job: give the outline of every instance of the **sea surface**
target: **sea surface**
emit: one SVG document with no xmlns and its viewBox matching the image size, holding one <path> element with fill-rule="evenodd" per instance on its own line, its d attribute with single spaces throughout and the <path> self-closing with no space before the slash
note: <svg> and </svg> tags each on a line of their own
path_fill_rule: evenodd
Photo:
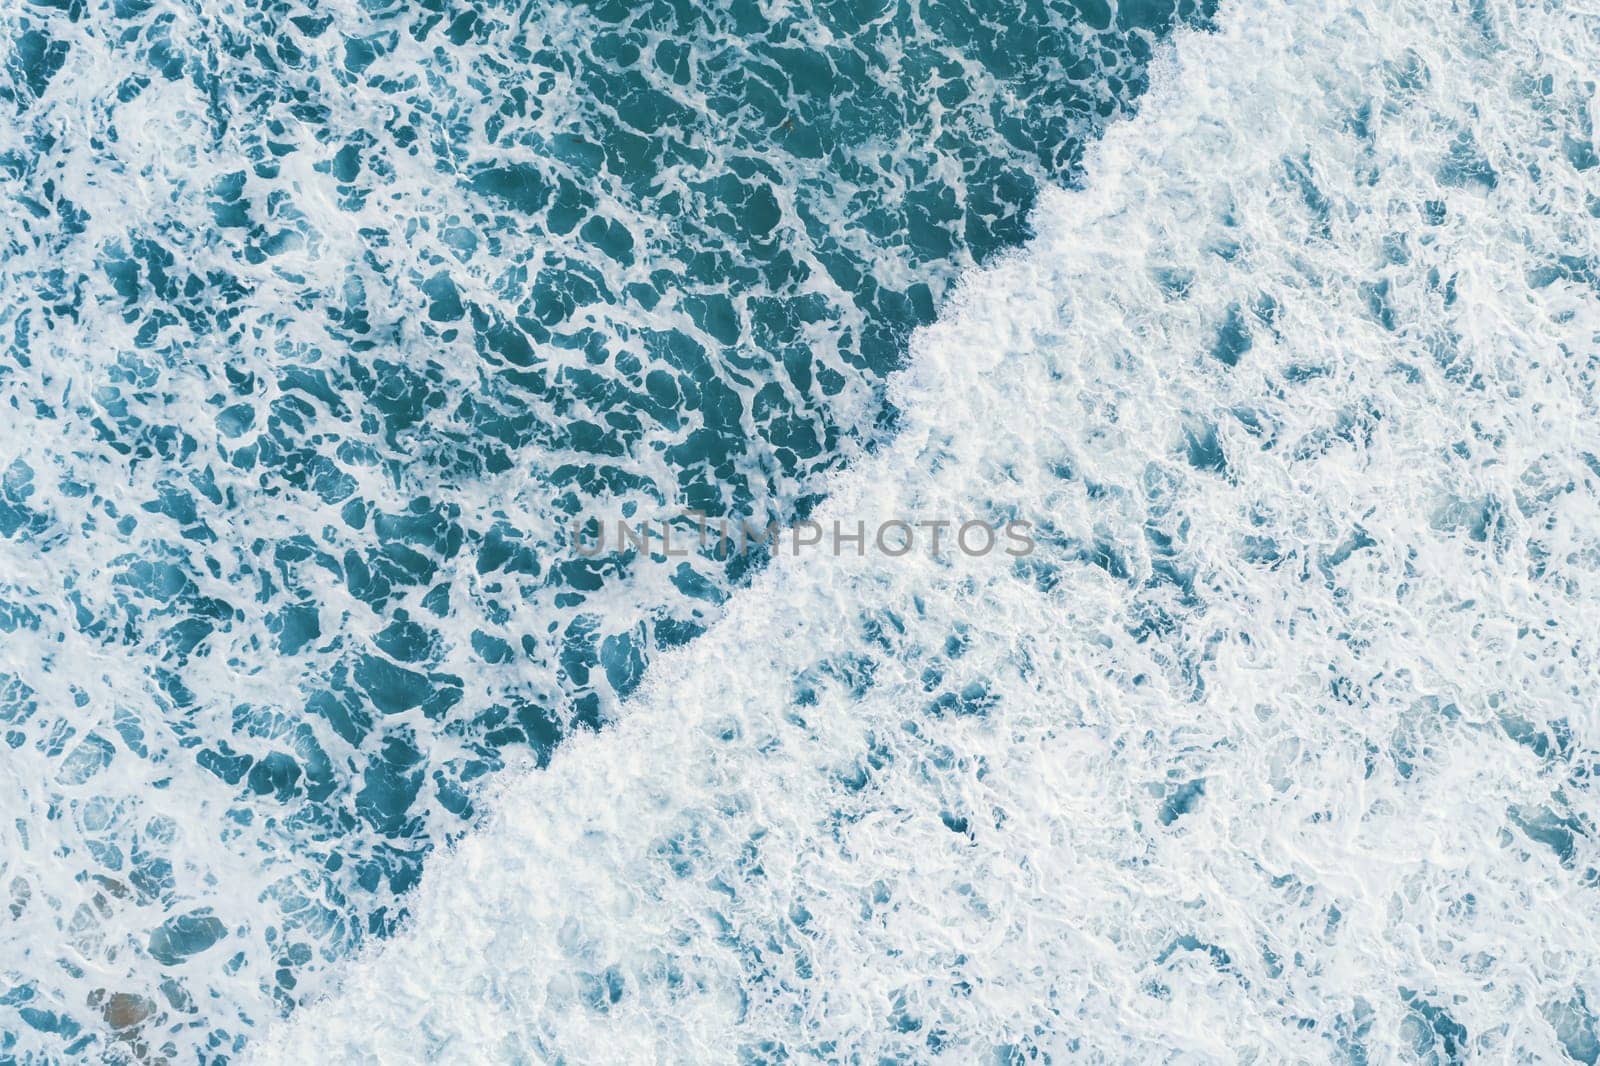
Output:
<svg viewBox="0 0 1600 1066">
<path fill-rule="evenodd" d="M 487 3 L 452 0 L 13 0 L 0 11 L 0 886 L 0 1062 L 227 1063 L 300 1004 L 384 972 L 372 950 L 401 928 L 441 931 L 448 845 L 481 824 L 498 788 L 526 789 L 515 824 L 566 844 L 548 855 L 505 841 L 506 871 L 528 894 L 518 906 L 568 908 L 581 926 L 517 925 L 585 953 L 590 938 L 644 935 L 585 886 L 587 818 L 618 818 L 692 890 L 744 891 L 703 863 L 748 798 L 680 810 L 697 771 L 672 745 L 705 740 L 709 714 L 749 745 L 767 736 L 752 698 L 793 700 L 799 722 L 840 698 L 880 699 L 873 678 L 912 618 L 845 581 L 812 621 L 832 635 L 772 648 L 724 617 L 768 578 L 761 553 L 575 552 L 575 525 L 685 511 L 784 526 L 813 514 L 844 477 L 910 478 L 898 456 L 946 410 L 951 456 L 1032 430 L 1044 441 L 1091 425 L 1075 400 L 1036 383 L 1001 410 L 961 412 L 998 397 L 982 374 L 1049 301 L 961 351 L 914 356 L 916 329 L 963 318 L 990 265 L 1084 209 L 1053 190 L 1076 186 L 1095 138 L 1133 112 L 1175 30 L 1211 27 L 1215 6 L 1197 0 Z M 481 1007 L 523 1015 L 436 1053 L 446 1062 L 609 1059 L 558 1029 L 687 1005 L 658 1040 L 688 1039 L 703 1003 L 776 1025 L 768 992 L 687 961 L 707 936 L 757 973 L 773 950 L 696 910 L 658 946 L 545 973 L 563 989 L 532 1013 L 514 1007 L 519 977 L 463 964 L 459 1023 Z M 976 654 L 902 709 L 970 723 L 1003 721 L 1005 676 Z M 1056 549 L 1122 509 L 1120 487 L 1083 510 L 1051 490 L 1007 513 L 1051 518 L 1051 552 L 1015 580 L 1076 585 Z M 633 720 L 663 728 L 656 786 L 619 772 L 566 794 L 555 771 L 639 738 L 615 728 Z M 665 654 L 732 657 L 668 697 L 639 692 Z M 1154 322 L 1144 265 L 1104 260 L 1133 330 Z M 819 1036 L 703 1044 L 707 1057 L 823 1055 Z M 838 769 L 852 802 L 894 811 L 869 752 L 858 770 Z M 982 387 L 943 399 L 908 383 L 950 360 Z M 824 814 L 824 777 L 770 813 L 792 829 Z M 355 1029 L 300 1058 L 341 1062 L 384 1034 Z M 1106 549 L 1129 598 L 1151 576 L 1125 548 Z M 942 504 L 963 518 L 987 506 L 954 471 Z M 1268 326 L 1247 298 L 1233 312 L 1240 346 Z M 909 742 L 865 713 L 850 729 L 890 747 Z M 690 820 L 659 840 L 636 804 Z M 932 1049 L 926 1024 L 905 1013 L 895 1041 Z M 473 922 L 511 886 L 492 882 L 458 920 Z M 791 679 L 778 664 L 810 647 L 819 659 Z M 971 601 L 974 646 L 997 622 Z M 914 585 L 937 580 L 914 563 L 887 577 Z M 1228 427 L 1195 446 L 1231 456 Z M 659 907 L 658 887 L 610 886 Z M 395 1030 L 404 1057 L 435 1045 Z M 420 961 L 401 981 L 427 982 L 440 965 Z M 1577 287 L 1582 259 L 1545 292 Z M 811 967 L 784 987 L 838 978 Z M 1183 367 L 1193 351 L 1145 352 Z M 1033 244 L 1017 265 L 1060 255 Z M 1058 269 L 1085 269 L 1088 245 Z"/>
<path fill-rule="evenodd" d="M 705 636 L 657 657 L 613 725 L 558 746 L 544 771 L 501 776 L 482 825 L 428 865 L 405 929 L 349 966 L 334 993 L 264 1036 L 255 1062 L 297 1064 L 321 1052 L 349 1062 L 987 1063 L 1596 1063 L 1600 1001 L 1600 713 L 1600 11 L 1579 2 L 1266 0 L 1221 6 L 1214 33 L 1179 31 L 1157 49 L 1138 111 L 1087 149 L 1077 187 L 1040 193 L 1025 248 L 965 274 L 887 382 L 895 435 L 828 481 L 822 522 L 983 510 L 1034 517 L 1039 550 L 1025 558 L 780 557 L 729 598 Z"/>
</svg>

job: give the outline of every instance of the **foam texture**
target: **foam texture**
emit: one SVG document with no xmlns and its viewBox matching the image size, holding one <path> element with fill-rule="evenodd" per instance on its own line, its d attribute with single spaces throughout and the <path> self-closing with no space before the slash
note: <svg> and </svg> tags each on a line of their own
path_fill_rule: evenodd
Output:
<svg viewBox="0 0 1600 1066">
<path fill-rule="evenodd" d="M 428 868 L 404 931 L 348 969 L 337 992 L 268 1035 L 252 1061 L 473 1062 L 1596 1061 L 1596 814 L 1600 624 L 1600 234 L 1595 135 L 1600 22 L 1583 4 L 1262 2 L 1225 8 L 1217 33 L 1182 35 L 1140 111 L 1091 150 L 1084 189 L 1047 195 L 1025 251 L 968 277 L 891 386 L 903 418 L 894 444 L 834 482 L 821 521 L 985 511 L 1035 519 L 1040 549 L 1026 560 L 785 558 L 760 576 L 704 638 L 658 661 L 614 728 L 577 738 L 493 798 L 494 819 Z"/>
</svg>

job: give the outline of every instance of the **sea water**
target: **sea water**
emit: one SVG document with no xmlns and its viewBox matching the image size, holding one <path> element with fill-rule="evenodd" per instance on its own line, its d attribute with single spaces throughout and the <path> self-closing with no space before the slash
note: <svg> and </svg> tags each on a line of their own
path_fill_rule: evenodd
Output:
<svg viewBox="0 0 1600 1066">
<path fill-rule="evenodd" d="M 1034 518 L 1040 546 L 1029 558 L 781 558 L 732 599 L 708 635 L 657 661 L 612 728 L 577 738 L 493 796 L 491 821 L 427 868 L 404 933 L 351 966 L 336 994 L 265 1038 L 257 1061 L 448 1062 L 1596 1062 L 1600 904 L 1594 775 L 1600 751 L 1600 173 L 1600 13 L 1580 3 L 1267 1 L 1223 7 L 1216 34 L 1179 34 L 1139 111 L 1089 152 L 1082 189 L 1044 194 L 1027 248 L 968 276 L 890 385 L 899 425 L 893 441 L 831 482 L 821 521 L 980 508 Z"/>
<path fill-rule="evenodd" d="M 902 428 L 885 382 L 962 274 L 1028 237 L 1039 190 L 1074 180 L 1086 143 L 1134 103 L 1166 33 L 1212 14 L 1195 3 L 780 2 L 523 4 L 369 0 L 19 0 L 5 5 L 0 110 L 0 783 L 0 1059 L 26 1061 L 224 1061 L 273 1018 L 323 991 L 343 960 L 400 925 L 430 855 L 477 820 L 483 787 L 510 763 L 526 769 L 614 718 L 659 651 L 693 641 L 762 565 L 759 554 L 663 561 L 627 549 L 588 559 L 570 549 L 573 523 L 641 518 L 668 507 L 789 524 L 813 512 L 835 473 L 880 451 Z M 561 894 L 564 859 L 533 880 Z M 595 811 L 614 803 L 610 784 L 582 799 Z"/>
</svg>

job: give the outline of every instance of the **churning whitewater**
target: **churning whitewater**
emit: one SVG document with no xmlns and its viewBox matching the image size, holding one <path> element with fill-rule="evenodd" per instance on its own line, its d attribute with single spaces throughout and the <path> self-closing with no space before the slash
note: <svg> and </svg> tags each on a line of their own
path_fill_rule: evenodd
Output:
<svg viewBox="0 0 1600 1066">
<path fill-rule="evenodd" d="M 1139 97 L 1153 51 L 1173 26 L 1207 20 L 1211 1 L 927 0 L 684 3 L 680 0 L 16 0 L 0 10 L 0 719 L 0 1061 L 228 1062 L 273 1018 L 320 994 L 346 958 L 399 927 L 429 855 L 476 823 L 486 781 L 612 719 L 657 652 L 697 638 L 765 558 L 698 553 L 658 566 L 657 545 L 574 552 L 571 531 L 682 510 L 760 525 L 805 521 L 833 472 L 882 445 L 896 425 L 883 383 L 961 272 L 1023 242 L 1038 189 L 1075 179 L 1086 143 Z"/>
<path fill-rule="evenodd" d="M 980 509 L 1034 519 L 1041 549 L 1027 560 L 777 559 L 705 637 L 657 661 L 613 728 L 575 738 L 492 797 L 493 820 L 428 866 L 404 930 L 348 968 L 334 997 L 300 1011 L 259 1045 L 257 1061 L 492 1062 L 1596 1061 L 1600 908 L 1592 776 L 1600 754 L 1600 168 L 1596 168 L 1600 13 L 1582 4 L 1406 2 L 1372 6 L 1325 1 L 1225 7 L 1215 34 L 1181 33 L 1138 113 L 1089 151 L 1083 189 L 1045 195 L 1027 249 L 968 277 L 890 388 L 901 417 L 894 442 L 833 482 L 821 519 Z"/>
<path fill-rule="evenodd" d="M 1180 3 L 582 5 L 27 0 L 5 11 L 0 240 L 0 790 L 0 1062 L 501 1063 L 1600 1062 L 1600 803 L 1600 9 L 1552 0 Z M 1028 523 L 1031 554 L 777 554 L 765 565 L 636 549 L 585 559 L 566 534 L 574 518 L 630 522 L 679 505 L 722 516 L 875 528 L 907 515 Z"/>
</svg>

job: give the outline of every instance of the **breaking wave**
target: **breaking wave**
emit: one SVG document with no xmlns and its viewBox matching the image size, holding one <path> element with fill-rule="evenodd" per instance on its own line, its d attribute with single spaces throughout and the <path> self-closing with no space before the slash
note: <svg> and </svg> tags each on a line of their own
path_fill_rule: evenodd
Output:
<svg viewBox="0 0 1600 1066">
<path fill-rule="evenodd" d="M 631 548 L 583 558 L 566 541 L 575 519 L 611 520 L 676 508 L 783 523 L 808 515 L 832 473 L 879 448 L 895 429 L 883 382 L 960 273 L 1023 241 L 1038 190 L 1074 177 L 1086 143 L 1136 99 L 1161 36 L 1210 10 L 1187 0 L 1023 4 L 977 0 L 523 4 L 509 0 L 18 0 L 0 9 L 0 777 L 0 1061 L 225 1061 L 270 1018 L 317 994 L 342 959 L 397 927 L 430 853 L 474 824 L 484 783 L 611 719 L 657 652 L 697 637 L 762 561 L 698 554 L 668 567 Z"/>
<path fill-rule="evenodd" d="M 428 868 L 406 930 L 351 968 L 334 998 L 301 1012 L 263 1044 L 259 1062 L 294 1062 L 330 1049 L 352 1061 L 996 1062 L 1083 1061 L 1596 1061 L 1597 804 L 1600 589 L 1600 236 L 1595 131 L 1600 22 L 1574 5 L 1525 3 L 1350 5 L 1329 1 L 1225 8 L 1218 33 L 1182 35 L 1138 114 L 1091 150 L 1083 189 L 1045 194 L 1026 250 L 970 275 L 890 387 L 900 421 L 894 442 L 833 482 L 819 521 L 982 509 L 1034 518 L 1040 550 L 1024 560 L 853 557 L 776 560 L 704 638 L 658 661 L 614 728 L 575 739 L 494 797 L 492 821 Z"/>
</svg>

